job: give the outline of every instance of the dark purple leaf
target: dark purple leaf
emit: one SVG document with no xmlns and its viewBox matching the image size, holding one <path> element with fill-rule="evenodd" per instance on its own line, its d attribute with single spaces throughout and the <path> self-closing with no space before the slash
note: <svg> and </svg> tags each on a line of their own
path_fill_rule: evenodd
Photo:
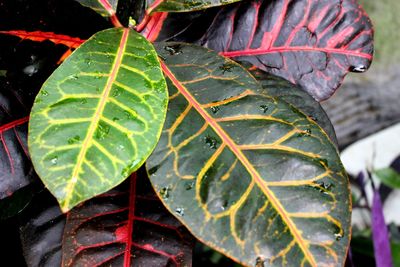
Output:
<svg viewBox="0 0 400 267">
<path fill-rule="evenodd" d="M 117 188 L 86 202 L 70 211 L 67 215 L 67 221 L 64 233 L 63 250 L 63 266 L 161 266 L 191 266 L 192 239 L 187 231 L 164 207 L 155 194 L 144 174 L 138 179 L 134 173 L 130 179 Z"/>
<path fill-rule="evenodd" d="M 61 266 L 61 248 L 62 236 L 64 229 L 66 217 L 60 210 L 54 198 L 46 190 L 41 193 L 36 195 L 29 206 L 24 212 L 22 217 L 28 219 L 22 219 L 22 225 L 20 228 L 20 236 L 24 258 L 28 267 L 46 267 Z"/>
<path fill-rule="evenodd" d="M 27 222 L 22 224 L 20 233 L 25 259 L 29 267 L 78 266 L 169 266 L 191 266 L 193 239 L 186 229 L 164 208 L 151 187 L 144 173 L 142 178 L 131 178 L 118 187 L 104 194 L 90 200 L 75 208 L 67 214 L 62 214 L 57 204 L 47 191 L 34 198 L 25 215 Z"/>
<path fill-rule="evenodd" d="M 168 25 L 169 19 L 175 15 L 168 15 L 167 19 L 154 21 L 159 27 L 153 27 L 150 36 L 156 40 L 167 39 L 165 32 L 169 33 L 173 40 L 180 41 L 196 40 L 202 45 L 220 52 L 224 55 L 239 60 L 246 60 L 261 69 L 284 78 L 299 85 L 319 101 L 329 98 L 340 85 L 344 77 L 349 71 L 356 72 L 364 72 L 370 65 L 372 59 L 373 47 L 372 38 L 373 32 L 371 22 L 367 15 L 356 0 L 252 0 L 230 5 L 220 10 L 214 17 L 210 25 L 210 16 L 206 14 L 216 10 L 206 11 L 205 15 L 192 22 L 190 26 L 179 35 L 172 29 L 160 26 L 162 24 Z M 147 27 L 145 33 L 150 32 Z M 209 25 L 206 29 L 203 25 Z"/>
<path fill-rule="evenodd" d="M 60 57 L 65 51 L 65 47 L 56 47 L 52 44 L 48 42 L 38 43 L 34 43 L 30 41 L 21 41 L 19 37 L 0 34 L 0 68 L 2 72 L 0 79 L 0 201 L 12 195 L 17 191 L 28 186 L 32 181 L 36 181 L 37 176 L 32 166 L 28 151 L 27 142 L 27 133 L 29 114 L 35 97 L 42 84 L 50 73 L 54 70 Z M 10 207 L 15 206 L 10 202 L 4 205 Z M 26 202 L 30 199 L 26 197 Z M 24 207 L 23 202 L 20 207 Z M 18 197 L 18 201 L 22 200 Z"/>
<path fill-rule="evenodd" d="M 380 196 L 378 190 L 374 190 L 372 205 L 372 235 L 375 255 L 376 267 L 389 267 L 393 266 L 392 259 L 388 229 L 385 222 L 384 217 L 382 204 Z"/>
<path fill-rule="evenodd" d="M 0 86 L 3 86 L 0 91 L 0 200 L 10 196 L 16 191 L 26 186 L 32 182 L 35 176 L 35 173 L 29 158 L 27 144 L 27 132 L 29 107 L 26 107 L 17 93 L 8 87 L 6 82 L 2 82 Z"/>
</svg>

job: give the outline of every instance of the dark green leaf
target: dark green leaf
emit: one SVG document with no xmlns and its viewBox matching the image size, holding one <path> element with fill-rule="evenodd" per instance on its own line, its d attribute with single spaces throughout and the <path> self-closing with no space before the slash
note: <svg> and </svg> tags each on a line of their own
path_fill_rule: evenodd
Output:
<svg viewBox="0 0 400 267">
<path fill-rule="evenodd" d="M 275 97 L 288 103 L 292 105 L 301 111 L 306 115 L 315 121 L 328 135 L 333 143 L 337 146 L 337 140 L 334 128 L 329 118 L 321 106 L 319 102 L 299 87 L 280 77 L 272 75 L 260 70 L 252 69 L 250 72 L 261 84 L 266 91 L 268 95 Z"/>
<path fill-rule="evenodd" d="M 166 76 L 170 95 L 167 117 L 162 136 L 155 151 L 146 163 L 153 185 L 167 208 L 178 217 L 198 239 L 246 266 L 262 265 L 271 266 L 341 266 L 344 262 L 350 234 L 350 196 L 348 180 L 335 148 L 325 133 L 316 123 L 292 106 L 278 99 L 267 96 L 265 91 L 247 71 L 236 63 L 204 48 L 178 43 L 157 44 L 160 57 L 166 59 L 161 65 Z"/>
<path fill-rule="evenodd" d="M 119 184 L 131 173 L 141 166 L 154 148 L 160 135 L 165 116 L 168 98 L 165 81 L 162 75 L 156 52 L 150 43 L 137 33 L 131 30 L 118 28 L 103 31 L 96 34 L 76 50 L 47 80 L 40 91 L 33 106 L 29 128 L 29 148 L 36 171 L 50 191 L 56 196 L 64 213 L 82 201 L 109 190 Z"/>
<path fill-rule="evenodd" d="M 242 0 L 208 0 L 210 1 L 202 0 L 146 0 L 147 8 L 147 12 L 150 13 L 153 11 L 161 12 L 159 11 L 168 12 L 184 12 L 193 11 L 210 8 L 211 7 L 220 6 L 240 1 Z"/>
<path fill-rule="evenodd" d="M 105 17 L 110 17 L 114 15 L 115 15 L 118 3 L 118 0 L 74 0 L 80 3 L 82 5 L 88 7 L 92 9 L 101 15 Z"/>
</svg>

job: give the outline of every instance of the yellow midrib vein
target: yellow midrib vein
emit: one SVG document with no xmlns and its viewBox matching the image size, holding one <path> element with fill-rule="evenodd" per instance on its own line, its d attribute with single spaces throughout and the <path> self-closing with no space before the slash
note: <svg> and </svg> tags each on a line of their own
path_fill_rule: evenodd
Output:
<svg viewBox="0 0 400 267">
<path fill-rule="evenodd" d="M 306 244 L 298 230 L 280 202 L 275 196 L 273 192 L 265 185 L 259 173 L 254 168 L 247 158 L 229 136 L 218 124 L 201 106 L 184 85 L 183 86 L 161 59 L 161 66 L 166 76 L 168 77 L 181 93 L 219 135 L 230 149 L 238 158 L 249 172 L 258 185 L 267 196 L 271 203 L 275 208 L 282 219 L 286 223 L 298 244 L 311 266 L 318 266 L 313 256 L 308 249 Z"/>
<path fill-rule="evenodd" d="M 82 147 L 79 153 L 76 164 L 72 173 L 71 179 L 68 183 L 65 190 L 66 199 L 60 208 L 65 212 L 69 210 L 69 206 L 73 191 L 78 179 L 80 170 L 87 151 L 96 129 L 100 120 L 101 115 L 103 112 L 109 95 L 113 84 L 115 80 L 118 73 L 119 67 L 121 64 L 127 41 L 129 34 L 129 29 L 124 29 L 118 49 L 114 63 L 113 63 L 110 75 L 108 78 L 104 91 L 97 107 L 95 113 L 94 117 L 90 125 L 86 136 L 82 144 Z"/>
</svg>

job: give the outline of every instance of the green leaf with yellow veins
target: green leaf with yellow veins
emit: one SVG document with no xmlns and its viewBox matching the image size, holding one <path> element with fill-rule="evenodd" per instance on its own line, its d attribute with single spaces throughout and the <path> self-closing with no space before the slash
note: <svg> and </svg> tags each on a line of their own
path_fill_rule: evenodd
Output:
<svg viewBox="0 0 400 267">
<path fill-rule="evenodd" d="M 170 98 L 167 116 L 162 136 L 155 150 L 149 158 L 146 164 L 153 186 L 167 208 L 201 241 L 246 266 L 343 266 L 350 238 L 350 201 L 349 182 L 334 145 L 324 131 L 311 119 L 286 102 L 269 96 L 257 81 L 240 65 L 204 48 L 177 43 L 157 44 L 156 48 L 163 60 L 161 65 L 167 81 Z"/>
<path fill-rule="evenodd" d="M 101 15 L 105 17 L 110 17 L 116 14 L 117 7 L 118 3 L 118 0 L 74 0 L 80 3 L 82 5 L 92 9 Z"/>
<path fill-rule="evenodd" d="M 29 149 L 35 169 L 47 187 L 57 198 L 64 213 L 81 202 L 106 191 L 121 183 L 127 176 L 141 166 L 153 150 L 160 136 L 166 113 L 168 93 L 157 55 L 152 45 L 141 35 L 129 29 L 115 28 L 97 33 L 77 49 L 45 82 L 36 99 L 32 110 L 29 126 Z"/>
<path fill-rule="evenodd" d="M 242 0 L 238 0 L 199 0 L 146 0 L 146 12 L 149 14 L 154 11 L 159 12 L 185 12 L 201 10 L 213 7 L 225 5 L 240 1 Z"/>
</svg>

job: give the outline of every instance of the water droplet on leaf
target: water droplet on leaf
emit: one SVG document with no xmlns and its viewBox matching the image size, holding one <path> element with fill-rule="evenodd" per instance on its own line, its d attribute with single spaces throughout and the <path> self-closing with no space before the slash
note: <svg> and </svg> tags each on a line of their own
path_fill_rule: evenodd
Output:
<svg viewBox="0 0 400 267">
<path fill-rule="evenodd" d="M 257 257 L 256 260 L 255 267 L 264 267 L 264 264 L 265 260 L 261 257 Z"/>
<path fill-rule="evenodd" d="M 361 65 L 357 66 L 355 66 L 351 68 L 351 71 L 354 72 L 362 73 L 366 71 L 367 68 L 365 67 L 367 66 Z"/>
<path fill-rule="evenodd" d="M 183 217 L 184 215 L 184 208 L 176 208 L 175 211 L 178 216 Z"/>
<path fill-rule="evenodd" d="M 210 148 L 215 149 L 218 147 L 218 143 L 217 139 L 211 136 L 207 135 L 208 136 L 204 137 L 205 142 Z"/>
<path fill-rule="evenodd" d="M 110 129 L 110 126 L 102 123 L 99 123 L 99 124 L 96 131 L 95 136 L 97 139 L 101 140 L 105 138 L 109 133 Z"/>
<path fill-rule="evenodd" d="M 335 235 L 335 239 L 338 241 L 339 241 L 343 238 L 343 234 L 341 232 L 333 234 Z"/>
<path fill-rule="evenodd" d="M 58 156 L 54 156 L 51 160 L 51 164 L 54 165 L 56 165 L 58 162 Z"/>
<path fill-rule="evenodd" d="M 216 114 L 220 109 L 220 107 L 218 106 L 215 106 L 211 107 L 211 109 L 212 113 Z"/>
<path fill-rule="evenodd" d="M 269 107 L 266 105 L 260 105 L 260 107 L 264 114 L 265 113 L 268 111 Z"/>
<path fill-rule="evenodd" d="M 112 95 L 113 97 L 117 97 L 121 95 L 121 91 L 118 89 L 114 89 Z"/>
<path fill-rule="evenodd" d="M 187 181 L 185 184 L 185 189 L 187 190 L 191 190 L 194 186 L 195 182 L 193 181 Z"/>
<path fill-rule="evenodd" d="M 80 137 L 81 136 L 77 135 L 73 137 L 68 139 L 68 144 L 72 144 L 77 142 L 80 141 Z"/>
<path fill-rule="evenodd" d="M 306 130 L 302 131 L 299 133 L 298 132 L 298 137 L 307 136 L 311 136 L 311 129 L 309 129 L 307 128 Z"/>
<path fill-rule="evenodd" d="M 128 119 L 133 119 L 137 116 L 135 116 L 129 112 L 128 111 L 124 111 L 124 113 Z"/>
<path fill-rule="evenodd" d="M 172 45 L 166 46 L 165 45 L 164 50 L 168 51 L 171 54 L 169 55 L 174 55 L 181 54 L 182 52 L 181 48 L 182 48 L 180 44 L 175 44 L 177 45 Z"/>
<path fill-rule="evenodd" d="M 170 195 L 169 194 L 170 190 L 171 190 L 169 186 L 162 188 L 159 192 L 161 196 L 164 200 L 167 200 L 168 199 Z"/>
<path fill-rule="evenodd" d="M 41 90 L 40 93 L 41 91 L 41 95 L 46 96 L 50 95 L 49 94 L 46 90 Z"/>
</svg>

